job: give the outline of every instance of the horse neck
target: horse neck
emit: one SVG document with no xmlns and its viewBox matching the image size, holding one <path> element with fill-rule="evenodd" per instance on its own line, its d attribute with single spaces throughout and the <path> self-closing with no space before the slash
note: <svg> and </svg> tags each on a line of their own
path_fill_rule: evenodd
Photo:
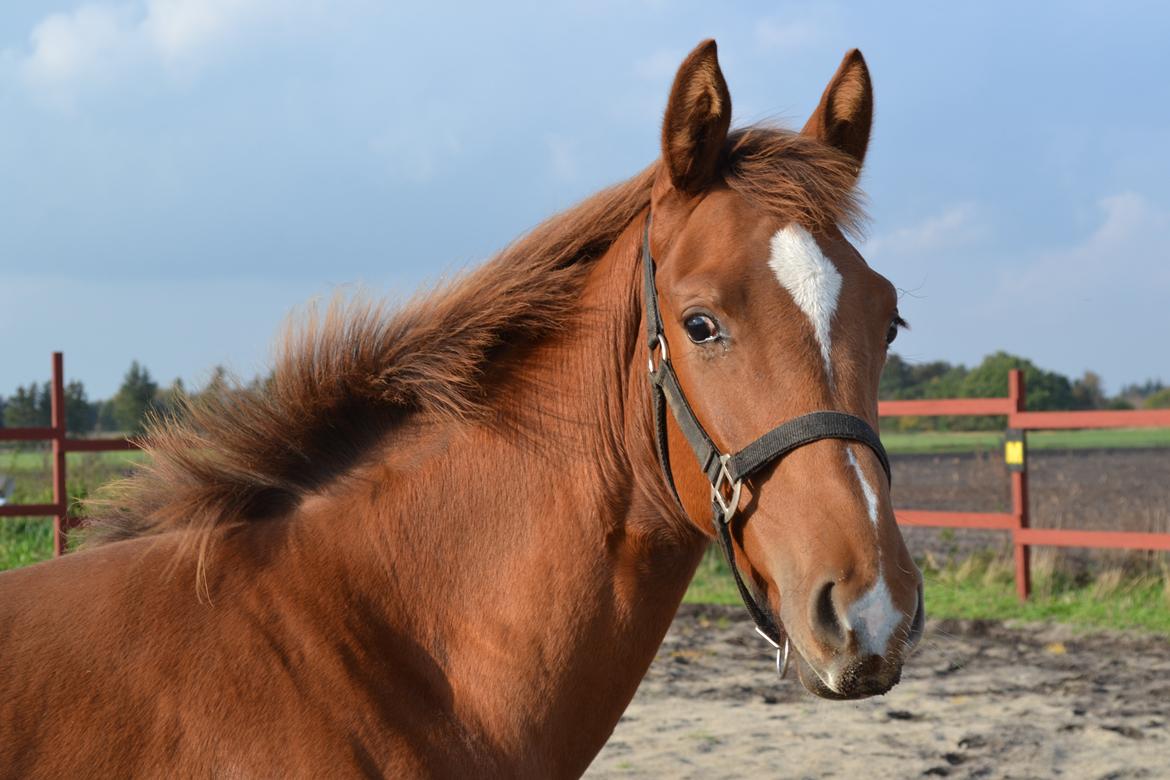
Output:
<svg viewBox="0 0 1170 780">
<path fill-rule="evenodd" d="M 445 425 L 421 422 L 395 437 L 395 447 L 358 481 L 360 500 L 349 509 L 367 520 L 363 531 L 377 556 L 389 624 L 408 625 L 439 668 L 457 719 L 470 725 L 503 760 L 520 762 L 538 774 L 582 771 L 611 732 L 645 672 L 673 616 L 706 543 L 700 533 L 679 524 L 666 500 L 653 448 L 649 404 L 642 378 L 647 354 L 640 340 L 641 314 L 636 227 L 632 227 L 592 268 L 581 298 L 582 310 L 562 332 L 520 355 L 495 390 L 500 415 L 486 424 Z"/>
</svg>

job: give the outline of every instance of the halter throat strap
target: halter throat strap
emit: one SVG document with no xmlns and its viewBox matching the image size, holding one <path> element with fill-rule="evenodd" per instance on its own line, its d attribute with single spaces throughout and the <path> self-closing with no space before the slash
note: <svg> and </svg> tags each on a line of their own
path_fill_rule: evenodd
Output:
<svg viewBox="0 0 1170 780">
<path fill-rule="evenodd" d="M 668 408 L 692 450 L 711 487 L 713 523 L 741 597 L 759 632 L 779 649 L 785 634 L 769 610 L 761 607 L 744 581 L 737 565 L 731 534 L 732 519 L 737 515 L 742 482 L 794 450 L 821 439 L 838 439 L 858 442 L 870 448 L 878 458 L 889 481 L 891 474 L 888 456 L 875 430 L 860 417 L 839 411 L 815 411 L 789 420 L 767 432 L 738 452 L 722 454 L 707 433 L 688 402 L 671 363 L 655 282 L 656 269 L 650 246 L 650 219 L 648 214 L 644 231 L 642 257 L 643 263 L 646 339 L 649 355 L 648 365 L 655 431 L 655 445 L 666 483 L 678 504 L 682 507 L 670 464 L 667 437 L 666 412 Z"/>
</svg>

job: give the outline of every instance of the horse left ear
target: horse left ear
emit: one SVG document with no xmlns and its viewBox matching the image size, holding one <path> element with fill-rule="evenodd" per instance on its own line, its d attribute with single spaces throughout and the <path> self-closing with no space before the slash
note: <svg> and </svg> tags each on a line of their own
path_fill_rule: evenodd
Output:
<svg viewBox="0 0 1170 780">
<path fill-rule="evenodd" d="M 869 72 L 861 52 L 855 48 L 847 53 L 833 78 L 825 90 L 819 104 L 802 130 L 802 134 L 811 136 L 848 154 L 857 161 L 859 171 L 864 161 L 871 131 L 873 111 L 873 93 Z"/>
<path fill-rule="evenodd" d="M 695 194 L 705 189 L 717 176 L 731 119 L 731 98 L 717 59 L 717 48 L 714 40 L 706 40 L 698 45 L 683 62 L 676 75 L 664 117 L 662 132 L 662 152 L 673 186 L 682 193 Z"/>
</svg>

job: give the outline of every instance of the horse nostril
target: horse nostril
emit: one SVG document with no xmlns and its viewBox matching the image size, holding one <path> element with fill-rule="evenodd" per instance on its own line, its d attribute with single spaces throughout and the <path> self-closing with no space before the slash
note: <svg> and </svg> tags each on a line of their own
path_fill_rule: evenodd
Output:
<svg viewBox="0 0 1170 780">
<path fill-rule="evenodd" d="M 912 621 L 907 641 L 908 648 L 914 648 L 923 636 L 925 620 L 925 611 L 923 586 L 920 584 L 917 590 L 917 609 Z"/>
<path fill-rule="evenodd" d="M 839 617 L 833 597 L 834 581 L 828 581 L 819 590 L 816 597 L 814 609 L 814 626 L 822 642 L 837 647 L 844 646 L 846 639 L 846 633 Z"/>
</svg>

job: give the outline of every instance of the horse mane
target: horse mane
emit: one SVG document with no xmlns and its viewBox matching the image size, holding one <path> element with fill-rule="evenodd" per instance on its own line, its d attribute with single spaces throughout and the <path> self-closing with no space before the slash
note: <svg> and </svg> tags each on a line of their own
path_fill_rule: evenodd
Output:
<svg viewBox="0 0 1170 780">
<path fill-rule="evenodd" d="M 127 478 L 112 484 L 93 502 L 85 531 L 86 546 L 189 528 L 202 550 L 215 527 L 279 516 L 347 470 L 407 416 L 419 414 L 455 421 L 472 420 L 490 409 L 492 396 L 481 380 L 504 349 L 535 342 L 558 329 L 578 299 L 588 269 L 648 206 L 659 162 L 628 180 L 602 191 L 541 224 L 480 267 L 417 296 L 393 313 L 385 303 L 335 298 L 323 313 L 313 307 L 300 322 L 291 321 L 278 345 L 269 381 L 253 387 L 224 382 L 181 402 L 179 412 L 152 420 L 142 441 L 149 460 Z M 816 227 L 838 225 L 856 234 L 863 217 L 856 188 L 857 161 L 813 139 L 783 130 L 753 125 L 728 136 L 723 173 L 724 183 L 763 211 Z"/>
</svg>

